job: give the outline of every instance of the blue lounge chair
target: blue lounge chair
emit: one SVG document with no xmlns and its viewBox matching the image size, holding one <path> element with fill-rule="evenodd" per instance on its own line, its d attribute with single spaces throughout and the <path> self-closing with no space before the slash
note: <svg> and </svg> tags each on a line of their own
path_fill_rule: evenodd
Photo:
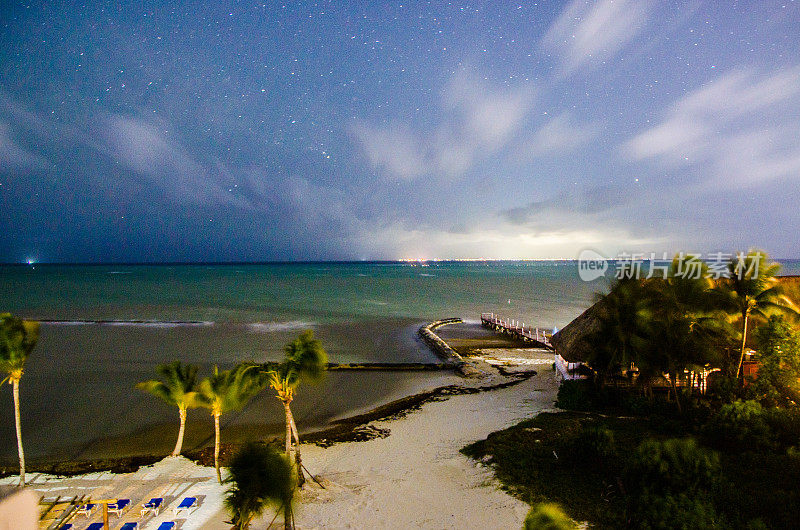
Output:
<svg viewBox="0 0 800 530">
<path fill-rule="evenodd" d="M 147 512 L 153 512 L 153 515 L 158 515 L 161 506 L 163 502 L 163 498 L 151 498 L 150 500 L 142 505 L 141 512 L 140 516 L 144 516 Z"/>
<path fill-rule="evenodd" d="M 138 529 L 138 522 L 127 522 L 120 527 L 119 530 L 134 530 Z"/>
<path fill-rule="evenodd" d="M 87 528 L 86 530 L 103 530 L 104 528 L 104 523 L 102 522 L 94 522 L 96 523 L 91 523 Z"/>
<path fill-rule="evenodd" d="M 114 503 L 108 503 L 108 513 L 116 513 L 120 518 L 122 512 L 130 503 L 130 499 L 119 499 Z"/>
<path fill-rule="evenodd" d="M 186 511 L 188 512 L 197 507 L 197 501 L 196 497 L 185 497 L 178 506 L 174 508 L 174 512 L 177 516 L 177 514 L 182 511 Z"/>
<path fill-rule="evenodd" d="M 168 521 L 170 522 L 162 522 L 157 529 L 158 530 L 173 530 L 175 527 L 176 523 L 172 521 Z"/>
<path fill-rule="evenodd" d="M 93 503 L 88 503 L 79 506 L 76 512 L 79 515 L 85 515 L 87 518 L 91 516 L 92 512 L 97 505 Z"/>
<path fill-rule="evenodd" d="M 73 526 L 73 524 L 72 523 L 68 523 L 63 525 L 58 529 L 61 530 L 72 530 Z"/>
</svg>

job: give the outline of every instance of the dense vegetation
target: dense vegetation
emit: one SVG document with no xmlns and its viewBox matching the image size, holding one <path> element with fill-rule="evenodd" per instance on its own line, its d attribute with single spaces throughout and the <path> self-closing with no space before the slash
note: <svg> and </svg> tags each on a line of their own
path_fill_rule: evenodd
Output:
<svg viewBox="0 0 800 530">
<path fill-rule="evenodd" d="M 644 415 L 573 412 L 545 413 L 466 447 L 463 453 L 495 465 L 497 475 L 511 492 L 528 503 L 557 502 L 576 521 L 588 521 L 600 528 L 796 528 L 796 514 L 800 513 L 800 456 L 795 445 L 786 445 L 792 437 L 797 444 L 800 419 L 793 410 L 785 416 L 773 409 L 762 409 L 761 415 L 751 415 L 740 422 L 725 413 L 710 416 L 714 423 L 703 424 L 668 414 L 651 413 Z M 729 445 L 727 435 L 733 431 L 739 434 L 741 443 Z M 723 434 L 705 426 L 727 424 L 727 432 Z M 746 446 L 756 439 L 758 444 Z"/>
<path fill-rule="evenodd" d="M 604 528 L 796 528 L 800 505 L 800 393 L 800 334 L 795 328 L 798 310 L 782 293 L 775 277 L 778 268 L 757 251 L 730 261 L 726 276 L 713 281 L 705 264 L 687 255 L 675 259 L 664 278 L 641 280 L 624 277 L 613 284 L 608 294 L 598 297 L 595 326 L 584 336 L 590 355 L 591 378 L 561 383 L 556 405 L 573 412 L 540 415 L 465 448 L 463 453 L 495 464 L 498 476 L 512 492 L 531 504 L 557 502 L 572 518 Z M 743 361 L 748 347 L 755 346 L 760 367 L 755 378 L 744 376 Z"/>
</svg>

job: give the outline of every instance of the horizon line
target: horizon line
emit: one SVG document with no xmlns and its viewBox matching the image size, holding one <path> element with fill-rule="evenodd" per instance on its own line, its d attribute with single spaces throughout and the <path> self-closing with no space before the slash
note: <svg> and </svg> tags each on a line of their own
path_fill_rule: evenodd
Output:
<svg viewBox="0 0 800 530">
<path fill-rule="evenodd" d="M 97 261 L 91 261 L 83 262 L 79 261 L 21 262 L 6 262 L 0 261 L 0 266 L 20 266 L 24 267 L 47 266 L 170 266 L 193 265 L 274 265 L 313 264 L 395 264 L 406 263 L 410 264 L 429 263 L 487 262 L 576 262 L 581 260 L 577 258 L 445 258 L 415 259 L 403 258 L 399 259 L 325 260 L 272 260 L 250 261 L 109 261 L 105 262 Z M 775 261 L 799 261 L 798 257 L 788 258 L 769 258 Z M 602 261 L 618 261 L 614 258 L 607 258 Z M 638 259 L 644 262 L 651 261 L 648 259 Z"/>
</svg>

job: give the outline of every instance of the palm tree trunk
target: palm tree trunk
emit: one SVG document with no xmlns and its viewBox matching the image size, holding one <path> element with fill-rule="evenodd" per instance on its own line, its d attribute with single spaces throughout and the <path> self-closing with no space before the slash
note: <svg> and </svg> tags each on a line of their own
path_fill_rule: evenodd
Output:
<svg viewBox="0 0 800 530">
<path fill-rule="evenodd" d="M 291 508 L 290 503 L 286 503 L 284 506 L 284 528 L 287 530 L 294 530 L 294 523 L 293 516 Z"/>
<path fill-rule="evenodd" d="M 187 414 L 186 409 L 182 407 L 179 407 L 180 426 L 179 431 L 178 438 L 174 449 L 170 456 L 179 456 L 181 452 L 185 429 L 186 418 Z"/>
<path fill-rule="evenodd" d="M 25 487 L 25 461 L 22 440 L 20 411 L 19 400 L 19 379 L 15 378 L 12 381 L 14 406 L 15 410 L 15 422 L 19 459 L 20 476 L 19 487 Z"/>
<path fill-rule="evenodd" d="M 305 482 L 305 479 L 303 471 L 299 443 L 299 437 L 296 425 L 293 418 L 293 414 L 289 408 L 287 420 L 292 435 L 296 443 L 295 446 L 295 463 L 297 468 L 298 478 L 298 486 L 302 487 Z"/>
<path fill-rule="evenodd" d="M 285 426 L 286 430 L 285 439 L 285 452 L 288 457 L 290 454 L 292 443 L 292 439 L 291 414 L 290 405 L 288 401 L 283 401 L 285 412 Z"/>
<path fill-rule="evenodd" d="M 214 411 L 215 435 L 215 448 L 214 457 L 215 465 L 218 481 L 221 485 L 221 475 L 219 462 L 220 444 L 220 427 L 219 422 L 220 414 L 218 411 Z"/>
<path fill-rule="evenodd" d="M 676 380 L 677 375 L 670 374 L 670 381 L 678 411 L 682 416 L 682 409 L 678 395 L 677 391 Z"/>
<path fill-rule="evenodd" d="M 745 354 L 746 341 L 747 333 L 747 328 L 749 313 L 748 311 L 743 311 L 743 321 L 742 340 L 741 345 L 740 356 L 736 374 L 736 377 L 739 378 L 740 373 L 742 369 L 744 354 Z"/>
</svg>

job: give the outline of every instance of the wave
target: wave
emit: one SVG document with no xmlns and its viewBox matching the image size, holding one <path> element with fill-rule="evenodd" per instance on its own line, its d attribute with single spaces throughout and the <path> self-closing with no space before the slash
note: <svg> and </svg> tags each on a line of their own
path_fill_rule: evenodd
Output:
<svg viewBox="0 0 800 530">
<path fill-rule="evenodd" d="M 267 333 L 283 331 L 289 331 L 303 329 L 313 328 L 316 323 L 304 321 L 287 321 L 285 322 L 259 322 L 248 324 L 247 327 L 250 331 L 260 333 Z"/>
<path fill-rule="evenodd" d="M 140 327 L 163 328 L 186 327 L 197 327 L 212 326 L 216 323 L 212 321 L 171 321 L 149 320 L 40 320 L 41 323 L 47 325 L 72 326 L 86 325 L 109 326 L 123 326 Z"/>
<path fill-rule="evenodd" d="M 384 301 L 374 300 L 365 300 L 365 303 L 367 303 L 380 306 L 384 306 L 388 305 L 388 302 Z"/>
</svg>

